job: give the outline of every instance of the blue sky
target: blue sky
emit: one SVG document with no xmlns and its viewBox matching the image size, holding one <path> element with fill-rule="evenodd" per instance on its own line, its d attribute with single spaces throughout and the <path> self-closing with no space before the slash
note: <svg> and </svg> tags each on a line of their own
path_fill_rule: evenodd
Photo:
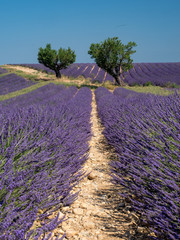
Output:
<svg viewBox="0 0 180 240">
<path fill-rule="evenodd" d="M 52 49 L 65 48 L 69 47 L 76 52 L 76 62 L 94 62 L 87 53 L 91 43 L 97 43 L 103 41 L 107 38 L 117 36 L 125 45 L 130 41 L 134 41 L 137 43 L 136 52 L 132 57 L 135 62 L 180 62 L 180 0 L 89 0 L 53 0 L 49 1 L 45 0 L 0 0 L 0 21 L 1 25 L 0 44 L 0 65 L 4 64 L 23 63 L 38 63 L 37 59 L 37 55 L 39 47 L 45 47 L 47 43 L 51 43 Z"/>
</svg>

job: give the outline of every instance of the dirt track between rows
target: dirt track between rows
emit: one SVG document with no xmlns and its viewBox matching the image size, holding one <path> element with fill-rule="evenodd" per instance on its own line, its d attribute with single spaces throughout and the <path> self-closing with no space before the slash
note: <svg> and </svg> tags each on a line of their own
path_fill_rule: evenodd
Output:
<svg viewBox="0 0 180 240">
<path fill-rule="evenodd" d="M 84 166 L 84 171 L 91 172 L 88 177 L 84 178 L 74 190 L 76 191 L 80 191 L 78 198 L 71 207 L 66 207 L 61 211 L 65 213 L 68 220 L 62 223 L 62 227 L 55 230 L 54 235 L 55 236 L 60 232 L 66 232 L 66 238 L 74 240 L 125 240 L 130 239 L 131 227 L 134 222 L 132 216 L 130 216 L 130 212 L 123 206 L 123 200 L 118 193 L 122 190 L 114 186 L 111 182 L 111 178 L 109 174 L 109 169 L 108 164 L 111 158 L 115 158 L 116 157 L 111 148 L 107 145 L 106 140 L 102 133 L 103 128 L 98 117 L 94 93 L 93 92 L 92 110 L 91 119 L 93 136 L 90 141 L 90 148 L 89 157 Z M 118 208 L 121 202 L 123 207 Z"/>
</svg>

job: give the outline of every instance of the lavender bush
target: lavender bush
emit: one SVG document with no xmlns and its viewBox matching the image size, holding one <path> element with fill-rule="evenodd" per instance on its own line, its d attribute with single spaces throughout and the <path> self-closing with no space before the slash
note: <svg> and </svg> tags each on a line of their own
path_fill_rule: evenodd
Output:
<svg viewBox="0 0 180 240">
<path fill-rule="evenodd" d="M 92 94 L 88 88 L 83 88 L 78 91 L 75 87 L 66 88 L 50 84 L 50 86 L 45 86 L 33 92 L 1 103 L 0 108 L 0 239 L 5 240 L 46 239 L 50 239 L 52 234 L 45 234 L 56 228 L 63 220 L 57 216 L 53 219 L 53 212 L 60 210 L 62 206 L 70 205 L 76 198 L 78 193 L 72 195 L 71 190 L 83 176 L 82 166 L 87 159 L 88 143 L 90 135 L 90 118 Z M 36 225 L 32 224 L 36 221 Z M 31 93 L 34 96 L 30 97 Z"/>
<path fill-rule="evenodd" d="M 125 187 L 124 197 L 130 199 L 133 209 L 139 213 L 140 217 L 140 224 L 147 226 L 157 235 L 153 239 L 166 239 L 171 240 L 180 239 L 180 153 L 180 97 L 177 93 L 169 96 L 158 96 L 135 93 L 123 89 L 115 90 L 114 94 L 103 88 L 99 88 L 95 90 L 98 108 L 98 112 L 102 122 L 105 127 L 104 133 L 108 141 L 115 149 L 118 157 L 118 161 L 113 161 L 110 163 L 114 184 L 120 184 Z"/>
<path fill-rule="evenodd" d="M 24 88 L 28 87 L 35 84 L 35 82 L 29 81 L 21 77 L 16 75 L 17 74 L 10 74 L 0 77 L 0 95 L 8 94 L 8 93 L 23 89 Z"/>
</svg>

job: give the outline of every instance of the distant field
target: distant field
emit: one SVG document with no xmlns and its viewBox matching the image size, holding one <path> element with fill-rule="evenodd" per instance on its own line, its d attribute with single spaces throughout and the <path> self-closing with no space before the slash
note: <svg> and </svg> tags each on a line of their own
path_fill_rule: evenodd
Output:
<svg viewBox="0 0 180 240">
<path fill-rule="evenodd" d="M 110 81 L 106 81 L 101 83 L 97 82 L 92 83 L 90 79 L 86 79 L 81 76 L 74 78 L 70 77 L 68 78 L 64 76 L 60 79 L 58 79 L 51 73 L 46 73 L 39 70 L 34 70 L 28 67 L 21 67 L 13 65 L 6 65 L 1 67 L 3 73 L 0 75 L 0 79 L 6 79 L 7 81 L 5 85 L 1 85 L 1 90 L 0 97 L 0 101 L 1 101 L 31 92 L 40 87 L 50 83 L 59 84 L 67 86 L 75 86 L 80 88 L 85 86 L 95 90 L 97 88 L 101 86 L 105 87 L 112 91 L 118 87 L 117 85 Z M 132 90 L 138 92 L 150 93 L 158 95 L 168 95 L 174 92 L 178 88 L 168 88 L 157 86 L 147 85 L 146 86 L 140 85 L 129 86 L 125 86 L 126 89 Z M 22 85 L 17 83 L 16 80 L 19 78 L 24 81 Z M 23 84 L 28 83 L 30 85 L 24 86 Z M 11 84 L 7 83 L 11 80 Z M 6 85 L 6 88 L 2 87 Z M 11 77 L 14 76 L 14 78 Z"/>
<path fill-rule="evenodd" d="M 23 64 L 22 63 L 23 67 L 14 65 L 5 65 L 0 68 L 1 73 L 0 74 L 0 82 L 2 82 L 0 92 L 0 101 L 1 101 L 20 95 L 33 91 L 38 88 L 44 85 L 51 83 L 59 84 L 67 86 L 75 86 L 80 88 L 85 86 L 95 90 L 97 88 L 101 86 L 105 87 L 112 91 L 118 87 L 111 81 L 106 81 L 102 82 L 94 81 L 94 84 L 91 79 L 82 77 L 82 75 L 80 75 L 76 78 L 69 76 L 68 77 L 64 75 L 61 79 L 58 79 L 53 75 L 51 70 L 46 71 L 48 72 L 42 72 L 41 67 L 44 65 L 38 64 L 32 64 L 31 68 L 26 66 L 30 64 Z M 168 95 L 179 89 L 175 88 L 169 88 L 158 86 L 154 86 L 150 84 L 146 84 L 142 85 L 135 84 L 132 86 L 125 86 L 126 89 L 132 90 L 138 92 L 150 93 L 158 95 Z M 71 66 L 77 69 L 77 64 Z M 32 67 L 40 69 L 38 70 L 33 70 Z M 89 67 L 93 65 L 94 64 L 89 64 Z M 45 66 L 43 70 L 45 71 Z"/>
<path fill-rule="evenodd" d="M 137 85 L 151 85 L 167 87 L 175 85 L 180 85 L 180 62 L 175 62 L 173 63 L 134 63 L 132 69 L 125 73 L 122 78 L 126 84 L 130 86 Z M 70 65 L 67 69 L 63 69 L 61 72 L 64 76 L 75 78 L 82 76 L 87 79 L 88 79 L 92 82 L 97 82 L 102 83 L 107 81 L 114 82 L 114 78 L 102 69 L 98 67 L 96 63 L 75 63 Z M 25 66 L 33 68 L 39 70 L 45 71 L 48 73 L 53 73 L 53 71 L 46 67 L 42 64 L 20 64 L 21 66 Z"/>
</svg>

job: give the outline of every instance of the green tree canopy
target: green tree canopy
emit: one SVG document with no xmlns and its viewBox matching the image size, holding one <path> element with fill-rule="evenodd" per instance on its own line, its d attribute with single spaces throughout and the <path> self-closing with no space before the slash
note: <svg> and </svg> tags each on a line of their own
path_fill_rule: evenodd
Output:
<svg viewBox="0 0 180 240">
<path fill-rule="evenodd" d="M 55 71 L 57 79 L 58 78 L 62 77 L 61 76 L 60 70 L 63 69 L 68 68 L 66 67 L 73 63 L 74 63 L 76 58 L 75 52 L 70 49 L 71 48 L 66 49 L 60 48 L 57 53 L 57 51 L 53 49 L 51 49 L 51 44 L 47 44 L 45 48 L 39 48 L 38 57 L 38 61 L 43 64 L 47 67 Z"/>
<path fill-rule="evenodd" d="M 116 81 L 117 84 L 122 86 L 124 83 L 120 76 L 121 74 L 123 77 L 123 73 L 133 67 L 132 63 L 133 61 L 130 57 L 130 55 L 136 52 L 136 51 L 132 48 L 137 46 L 135 42 L 130 42 L 129 41 L 127 45 L 122 44 L 121 40 L 118 39 L 118 37 L 112 37 L 114 38 L 109 38 L 103 42 L 99 43 L 96 44 L 92 43 L 88 52 L 91 56 L 91 58 L 94 58 L 97 65 L 102 68 L 106 71 L 111 75 L 113 76 Z"/>
</svg>

